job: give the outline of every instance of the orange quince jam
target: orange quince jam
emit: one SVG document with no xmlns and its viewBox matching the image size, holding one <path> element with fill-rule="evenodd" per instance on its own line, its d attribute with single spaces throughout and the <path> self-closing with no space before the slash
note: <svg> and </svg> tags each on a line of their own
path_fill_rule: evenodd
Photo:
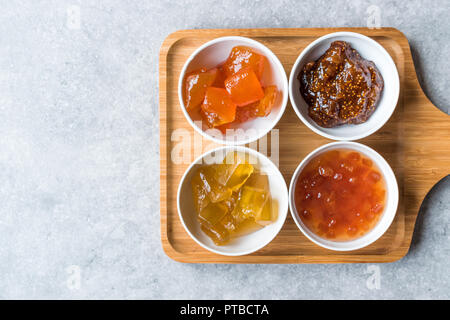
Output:
<svg viewBox="0 0 450 320">
<path fill-rule="evenodd" d="M 187 110 L 190 111 L 196 108 L 201 105 L 204 99 L 205 94 L 207 87 L 211 86 L 215 82 L 218 75 L 218 69 L 214 68 L 207 71 L 203 67 L 202 69 L 189 73 L 186 78 L 185 85 L 185 102 Z"/>
<path fill-rule="evenodd" d="M 226 61 L 211 69 L 204 68 L 188 73 L 184 80 L 184 89 L 183 96 L 186 109 L 192 116 L 199 113 L 210 128 L 214 127 L 225 133 L 228 128 L 233 128 L 232 124 L 237 124 L 251 120 L 257 117 L 265 117 L 269 115 L 275 103 L 278 93 L 277 87 L 273 85 L 265 86 L 261 80 L 265 68 L 266 58 L 249 47 L 237 46 L 232 49 Z"/>
<path fill-rule="evenodd" d="M 234 102 L 233 102 L 225 89 L 212 87 L 207 87 L 203 103 L 201 106 L 202 111 L 202 115 L 204 119 L 210 127 L 215 127 L 223 125 L 231 122 L 235 120 L 236 106 Z"/>
<path fill-rule="evenodd" d="M 361 237 L 375 226 L 384 210 L 386 195 L 386 190 L 383 176 L 370 159 L 358 152 L 343 149 L 324 152 L 311 160 L 302 171 L 296 183 L 294 196 L 296 209 L 301 219 L 311 231 L 324 238 L 336 241 L 346 241 Z"/>
<path fill-rule="evenodd" d="M 276 97 L 277 97 L 277 90 L 276 86 L 268 86 L 264 88 L 264 96 L 259 102 L 255 109 L 255 112 L 256 116 L 261 116 L 259 117 L 267 116 L 271 111 L 273 105 L 274 105 Z"/>
<path fill-rule="evenodd" d="M 266 57 L 255 52 L 250 48 L 243 46 L 237 46 L 232 49 L 230 54 L 223 66 L 223 70 L 227 77 L 231 76 L 241 70 L 248 67 L 252 68 L 255 73 L 259 79 L 261 79 L 264 71 Z"/>
<path fill-rule="evenodd" d="M 236 116 L 235 121 L 239 123 L 245 122 L 254 118 L 267 116 L 271 111 L 272 106 L 274 105 L 277 93 L 277 89 L 276 86 L 269 86 L 264 89 L 264 97 L 258 101 L 245 106 L 240 107 L 236 109 Z"/>
<path fill-rule="evenodd" d="M 258 101 L 264 97 L 264 92 L 258 79 L 254 71 L 250 68 L 246 68 L 239 71 L 225 80 L 225 87 L 227 91 L 230 95 L 233 101 L 239 106 L 244 106 L 254 102 Z"/>
</svg>

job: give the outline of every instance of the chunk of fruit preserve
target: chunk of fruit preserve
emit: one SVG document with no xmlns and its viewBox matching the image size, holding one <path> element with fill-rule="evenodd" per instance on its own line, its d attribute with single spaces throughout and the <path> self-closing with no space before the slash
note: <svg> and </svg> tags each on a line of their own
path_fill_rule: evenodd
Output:
<svg viewBox="0 0 450 320">
<path fill-rule="evenodd" d="M 258 101 L 248 105 L 240 107 L 236 109 L 236 113 L 235 122 L 240 123 L 246 122 L 253 119 L 258 116 L 256 114 L 256 109 L 259 103 L 259 101 Z"/>
<path fill-rule="evenodd" d="M 205 96 L 206 89 L 212 85 L 215 82 L 218 75 L 218 69 L 216 68 L 207 71 L 203 67 L 202 69 L 189 73 L 185 81 L 185 89 L 184 96 L 186 108 L 189 111 L 193 110 L 201 105 Z"/>
<path fill-rule="evenodd" d="M 252 68 L 255 73 L 260 80 L 264 70 L 265 61 L 265 57 L 257 53 L 248 47 L 242 46 L 235 46 L 232 50 L 229 56 L 223 66 L 223 70 L 228 77 L 234 74 L 243 69 L 248 67 Z"/>
<path fill-rule="evenodd" d="M 230 234 L 226 228 L 220 223 L 216 224 L 217 225 L 212 225 L 207 222 L 201 220 L 200 224 L 202 231 L 206 233 L 213 241 L 216 245 L 224 245 L 229 242 L 230 238 Z"/>
<path fill-rule="evenodd" d="M 269 86 L 265 88 L 264 89 L 264 96 L 255 107 L 255 115 L 258 116 L 263 117 L 268 115 L 271 111 L 273 105 L 274 105 L 277 95 L 277 87 L 275 86 Z"/>
<path fill-rule="evenodd" d="M 278 212 L 277 202 L 273 201 L 270 195 L 269 180 L 267 175 L 259 172 L 254 172 L 251 176 L 245 183 L 246 186 L 254 187 L 265 190 L 267 193 L 267 200 L 264 205 L 260 213 L 255 216 L 255 220 L 258 224 L 263 225 L 267 225 L 277 220 Z"/>
<path fill-rule="evenodd" d="M 269 196 L 260 214 L 255 217 L 255 221 L 259 224 L 265 226 L 270 224 L 276 221 L 278 216 L 278 207 L 277 202 L 270 197 Z"/>
<path fill-rule="evenodd" d="M 211 226 L 213 226 L 217 224 L 227 213 L 228 209 L 227 205 L 224 203 L 209 203 L 199 214 L 199 218 L 201 222 L 204 221 L 208 222 Z"/>
<path fill-rule="evenodd" d="M 230 96 L 225 89 L 212 87 L 207 87 L 205 97 L 201 106 L 203 116 L 209 127 L 216 127 L 234 121 L 235 117 L 236 109 L 236 104 L 232 100 Z"/>
<path fill-rule="evenodd" d="M 227 187 L 232 189 L 232 191 L 237 192 L 252 174 L 254 169 L 253 165 L 248 162 L 252 159 L 246 159 L 246 156 L 244 154 L 237 152 L 229 152 L 225 158 L 224 158 L 222 166 L 228 166 L 230 174 L 228 176 L 225 184 Z"/>
<path fill-rule="evenodd" d="M 238 191 L 252 173 L 253 171 L 253 167 L 251 164 L 241 163 L 243 164 L 238 163 L 234 164 L 214 164 L 209 167 L 214 171 L 214 177 L 216 181 L 225 186 L 233 191 Z"/>
<path fill-rule="evenodd" d="M 250 218 L 243 221 L 239 224 L 237 226 L 232 235 L 235 237 L 245 236 L 246 235 L 254 232 L 259 230 L 264 227 L 253 220 L 255 219 Z"/>
<path fill-rule="evenodd" d="M 246 181 L 252 173 L 253 171 L 253 166 L 250 164 L 238 164 L 233 173 L 229 178 L 227 182 L 226 186 L 230 188 L 234 191 L 238 191 Z"/>
<path fill-rule="evenodd" d="M 264 97 L 264 92 L 258 79 L 254 72 L 251 68 L 247 68 L 241 70 L 233 75 L 229 77 L 225 80 L 225 87 L 227 91 L 230 95 L 232 100 L 235 102 L 237 106 L 244 106 L 259 100 Z"/>
<path fill-rule="evenodd" d="M 205 191 L 208 197 L 211 202 L 216 203 L 228 199 L 232 194 L 231 189 L 226 187 L 219 183 L 217 181 L 214 177 L 214 173 L 212 167 L 206 166 L 199 169 L 198 173 L 200 177 L 200 182 L 201 180 L 203 190 Z"/>
<path fill-rule="evenodd" d="M 252 187 L 244 185 L 241 190 L 237 204 L 233 214 L 238 221 L 242 221 L 246 219 L 251 218 L 255 219 L 261 212 L 269 196 L 268 192 L 263 189 Z"/>
</svg>

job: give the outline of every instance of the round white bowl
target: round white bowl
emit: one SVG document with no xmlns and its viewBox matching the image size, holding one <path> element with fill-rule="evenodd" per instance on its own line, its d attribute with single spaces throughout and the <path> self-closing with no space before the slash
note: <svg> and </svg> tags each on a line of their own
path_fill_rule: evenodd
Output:
<svg viewBox="0 0 450 320">
<path fill-rule="evenodd" d="M 290 183 L 289 194 L 289 205 L 292 217 L 299 228 L 305 236 L 318 245 L 331 250 L 340 251 L 347 251 L 359 249 L 367 246 L 378 239 L 384 234 L 391 224 L 396 214 L 398 204 L 399 194 L 396 178 L 390 166 L 383 157 L 371 148 L 359 143 L 353 142 L 334 142 L 322 146 L 316 149 L 305 157 L 295 171 Z M 311 159 L 327 151 L 335 149 L 348 149 L 358 151 L 372 160 L 383 176 L 386 184 L 386 204 L 383 212 L 377 224 L 372 229 L 362 236 L 353 240 L 345 241 L 333 241 L 322 238 L 313 232 L 304 224 L 297 211 L 294 198 L 295 194 L 295 187 L 299 176 L 304 167 L 308 164 Z"/>
<path fill-rule="evenodd" d="M 218 143 L 230 145 L 240 145 L 249 143 L 257 140 L 267 134 L 278 122 L 284 113 L 288 99 L 288 83 L 286 73 L 280 61 L 271 50 L 259 42 L 248 38 L 235 36 L 228 36 L 215 39 L 204 44 L 197 49 L 188 59 L 183 67 L 179 78 L 178 89 L 179 102 L 181 109 L 190 125 L 205 138 Z M 236 46 L 245 46 L 250 47 L 267 58 L 267 61 L 261 81 L 264 86 L 272 85 L 276 85 L 279 93 L 272 109 L 269 115 L 265 117 L 258 117 L 254 119 L 243 123 L 230 125 L 230 129 L 242 129 L 240 130 L 233 130 L 231 134 L 224 134 L 217 129 L 210 129 L 202 119 L 200 114 L 191 116 L 186 109 L 183 96 L 184 80 L 186 74 L 203 67 L 207 69 L 213 68 L 224 62 L 230 54 L 231 49 Z"/>
<path fill-rule="evenodd" d="M 262 248 L 272 241 L 281 229 L 285 221 L 288 210 L 288 192 L 285 180 L 274 163 L 265 156 L 255 150 L 240 146 L 227 146 L 217 148 L 207 152 L 195 160 L 188 168 L 184 174 L 180 182 L 177 197 L 177 206 L 180 219 L 185 229 L 192 239 L 205 249 L 218 254 L 229 256 L 236 256 L 250 254 Z M 201 230 L 200 225 L 197 219 L 197 213 L 194 207 L 192 192 L 191 181 L 192 175 L 197 167 L 202 164 L 208 164 L 222 161 L 226 154 L 231 151 L 235 151 L 248 154 L 257 163 L 251 163 L 257 168 L 268 175 L 269 185 L 272 199 L 278 202 L 278 217 L 276 221 L 255 232 L 234 239 L 229 243 L 222 246 L 218 246 Z"/>
<path fill-rule="evenodd" d="M 377 42 L 370 38 L 360 34 L 351 32 L 336 32 L 321 37 L 311 43 L 301 52 L 294 65 L 290 74 L 289 83 L 289 92 L 291 104 L 297 115 L 305 125 L 318 134 L 330 139 L 337 140 L 357 140 L 366 137 L 380 129 L 388 120 L 392 114 L 397 104 L 400 88 L 399 77 L 397 69 L 395 64 L 388 52 Z M 324 128 L 315 123 L 308 114 L 308 105 L 304 100 L 300 92 L 300 83 L 297 78 L 306 63 L 317 60 L 329 47 L 332 42 L 339 40 L 346 41 L 366 60 L 373 61 L 383 77 L 384 83 L 384 88 L 376 109 L 366 122 L 359 124 L 351 124 L 339 126 L 332 128 Z"/>
</svg>

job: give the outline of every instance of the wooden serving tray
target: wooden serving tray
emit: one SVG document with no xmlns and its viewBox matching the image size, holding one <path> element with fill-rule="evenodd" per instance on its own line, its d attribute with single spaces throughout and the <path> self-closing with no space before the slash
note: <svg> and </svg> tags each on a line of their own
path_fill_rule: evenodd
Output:
<svg viewBox="0 0 450 320">
<path fill-rule="evenodd" d="M 160 109 L 160 209 L 162 245 L 167 255 L 177 261 L 195 263 L 333 263 L 366 262 L 376 263 L 396 261 L 406 255 L 410 245 L 417 215 L 423 199 L 432 186 L 450 172 L 450 122 L 448 116 L 434 107 L 424 94 L 418 82 L 407 38 L 398 30 L 391 28 L 372 29 L 360 28 L 258 29 L 185 30 L 176 32 L 168 36 L 163 43 L 160 52 L 159 71 Z M 273 241 L 262 249 L 250 255 L 235 257 L 222 256 L 205 250 L 193 241 L 183 228 L 177 212 L 176 197 L 179 182 L 189 163 L 177 164 L 171 161 L 171 152 L 177 141 L 172 141 L 172 134 L 175 129 L 182 128 L 191 134 L 191 161 L 203 152 L 219 145 L 205 140 L 190 127 L 180 108 L 177 93 L 177 83 L 183 65 L 191 53 L 203 43 L 221 36 L 243 36 L 252 38 L 264 44 L 277 55 L 284 67 L 288 77 L 294 62 L 302 50 L 316 38 L 336 31 L 352 31 L 366 35 L 377 41 L 389 52 L 396 64 L 400 78 L 400 97 L 396 110 L 389 121 L 376 133 L 359 141 L 377 150 L 391 165 L 396 175 L 400 189 L 400 199 L 398 211 L 390 228 L 379 240 L 365 248 L 349 252 L 336 252 L 319 247 L 306 238 L 297 227 L 289 214 L 281 231 Z M 286 111 L 277 126 L 279 130 L 279 166 L 288 186 L 295 168 L 304 157 L 314 149 L 331 141 L 313 132 L 301 123 L 289 102 Z M 194 144 L 194 140 L 203 142 L 203 150 L 198 150 L 198 144 Z"/>
</svg>

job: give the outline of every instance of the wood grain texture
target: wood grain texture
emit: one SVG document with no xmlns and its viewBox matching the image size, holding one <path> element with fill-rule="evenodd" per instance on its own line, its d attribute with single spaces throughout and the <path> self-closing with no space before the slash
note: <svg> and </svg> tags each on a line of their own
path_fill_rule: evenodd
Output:
<svg viewBox="0 0 450 320">
<path fill-rule="evenodd" d="M 163 43 L 160 51 L 159 72 L 160 107 L 160 203 L 161 241 L 166 254 L 177 261 L 195 263 L 347 263 L 351 262 L 366 263 L 393 262 L 405 256 L 409 249 L 416 219 L 422 200 L 435 183 L 450 173 L 450 118 L 436 108 L 425 96 L 418 82 L 407 38 L 399 31 L 392 28 L 371 29 L 361 28 L 315 28 L 311 29 L 250 29 L 186 30 L 178 31 L 168 36 Z M 261 42 L 272 50 L 281 61 L 288 76 L 297 57 L 306 46 L 318 37 L 336 31 L 352 31 L 366 35 L 377 41 L 390 53 L 399 71 L 401 90 L 397 108 L 390 120 L 376 133 L 359 141 L 375 149 L 389 162 L 397 177 L 400 189 L 399 207 L 393 223 L 386 233 L 376 242 L 365 248 L 350 252 L 336 252 L 319 247 L 310 241 L 300 232 L 289 214 L 281 231 L 269 245 L 251 255 L 236 257 L 221 256 L 203 249 L 192 240 L 184 229 L 179 219 L 176 204 L 176 197 L 179 181 L 189 163 L 174 163 L 171 159 L 171 153 L 175 144 L 172 134 L 175 129 L 186 130 L 192 138 L 191 147 L 193 160 L 201 153 L 217 145 L 201 138 L 190 126 L 180 109 L 177 93 L 178 78 L 184 63 L 191 53 L 202 44 L 217 37 L 234 35 L 249 37 Z M 331 141 L 316 134 L 304 126 L 288 103 L 285 113 L 276 127 L 279 131 L 279 167 L 288 185 L 292 174 L 300 161 L 315 148 Z"/>
</svg>

